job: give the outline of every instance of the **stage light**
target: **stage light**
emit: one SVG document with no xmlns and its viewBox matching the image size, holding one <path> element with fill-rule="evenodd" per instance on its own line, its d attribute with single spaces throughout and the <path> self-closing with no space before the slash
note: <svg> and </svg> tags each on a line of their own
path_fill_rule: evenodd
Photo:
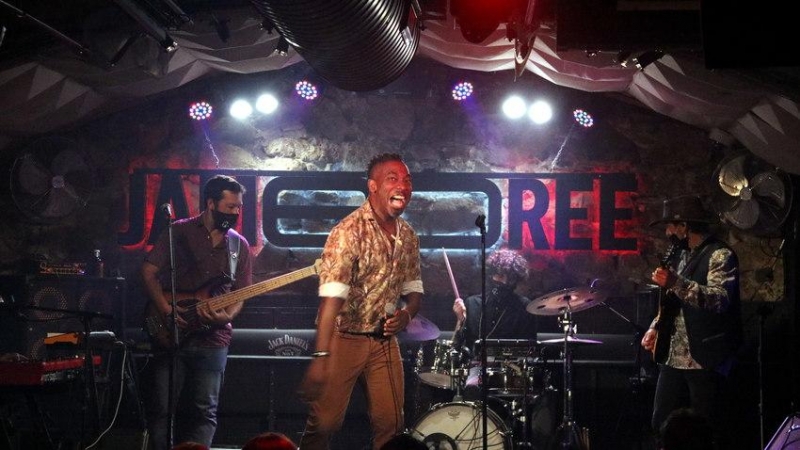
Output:
<svg viewBox="0 0 800 450">
<path fill-rule="evenodd" d="M 251 115 L 253 111 L 253 109 L 249 102 L 245 100 L 235 100 L 231 106 L 229 112 L 231 116 L 237 119 L 241 120 L 245 119 Z"/>
<path fill-rule="evenodd" d="M 302 80 L 295 85 L 295 91 L 297 95 L 306 100 L 315 100 L 318 96 L 318 92 L 317 87 L 313 84 L 305 80 Z"/>
<path fill-rule="evenodd" d="M 191 104 L 189 110 L 189 115 L 192 119 L 200 121 L 205 120 L 211 117 L 213 112 L 213 107 L 208 103 L 204 101 L 200 102 L 196 102 Z"/>
<path fill-rule="evenodd" d="M 453 16 L 462 35 L 468 42 L 478 44 L 482 43 L 497 30 L 501 23 L 508 23 L 513 14 L 513 9 L 517 3 L 508 1 L 488 0 L 473 0 L 465 1 L 449 1 L 451 17 Z"/>
<path fill-rule="evenodd" d="M 164 25 L 151 16 L 147 11 L 143 9 L 135 2 L 131 0 L 113 0 L 117 5 L 137 22 L 146 33 L 156 40 L 165 52 L 171 53 L 178 49 L 178 45 L 168 33 Z M 188 21 L 188 17 L 183 14 L 184 18 L 185 16 Z M 171 25 L 178 25 L 177 22 Z M 175 7 L 180 11 L 176 4 Z"/>
<path fill-rule="evenodd" d="M 581 109 L 577 109 L 573 111 L 573 116 L 577 123 L 582 126 L 586 128 L 593 126 L 594 122 L 593 118 L 591 114 Z"/>
<path fill-rule="evenodd" d="M 535 102 L 529 107 L 528 112 L 528 118 L 536 124 L 542 124 L 546 123 L 552 119 L 553 113 L 551 106 L 545 101 L 540 100 Z"/>
<path fill-rule="evenodd" d="M 473 92 L 473 85 L 469 82 L 463 81 L 465 82 L 460 82 L 455 85 L 452 90 L 452 96 L 455 100 L 459 101 L 464 100 L 471 96 Z"/>
<path fill-rule="evenodd" d="M 659 50 L 654 50 L 645 52 L 638 56 L 635 60 L 635 65 L 638 70 L 643 71 L 646 67 L 659 59 L 664 56 L 663 52 Z"/>
<path fill-rule="evenodd" d="M 627 68 L 632 64 L 632 52 L 625 50 L 619 51 L 614 59 L 621 66 Z"/>
<path fill-rule="evenodd" d="M 526 112 L 526 105 L 524 100 L 518 96 L 512 96 L 503 102 L 502 109 L 503 112 L 508 118 L 516 120 L 524 116 Z"/>
<path fill-rule="evenodd" d="M 272 114 L 278 108 L 279 104 L 278 100 L 271 94 L 263 94 L 259 96 L 256 102 L 256 109 L 263 114 Z"/>
</svg>

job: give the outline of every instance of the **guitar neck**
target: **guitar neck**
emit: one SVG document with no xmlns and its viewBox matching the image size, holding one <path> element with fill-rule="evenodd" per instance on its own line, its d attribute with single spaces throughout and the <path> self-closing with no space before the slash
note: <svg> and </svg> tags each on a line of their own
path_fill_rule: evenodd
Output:
<svg viewBox="0 0 800 450">
<path fill-rule="evenodd" d="M 302 279 L 317 274 L 317 266 L 313 265 L 308 267 L 301 269 L 267 280 L 209 299 L 208 304 L 211 310 L 218 310 L 243 301 Z"/>
</svg>

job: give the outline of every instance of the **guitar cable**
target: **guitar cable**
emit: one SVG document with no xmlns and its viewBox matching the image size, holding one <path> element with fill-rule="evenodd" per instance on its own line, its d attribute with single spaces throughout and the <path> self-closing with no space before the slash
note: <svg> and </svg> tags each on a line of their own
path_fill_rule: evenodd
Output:
<svg viewBox="0 0 800 450">
<path fill-rule="evenodd" d="M 126 366 L 129 355 L 129 351 L 126 345 L 121 341 L 116 341 L 113 345 L 121 347 L 123 351 L 119 383 L 119 395 L 118 395 L 113 415 L 106 429 L 102 431 L 96 439 L 92 443 L 85 447 L 85 450 L 88 450 L 96 446 L 108 432 L 112 429 L 116 422 L 118 417 L 123 396 L 124 390 L 124 386 L 126 375 Z"/>
<path fill-rule="evenodd" d="M 393 339 L 396 340 L 396 336 L 391 336 L 390 339 L 384 340 L 381 344 L 382 349 L 386 357 L 385 359 L 387 363 L 386 367 L 390 384 L 393 402 L 393 406 L 395 419 L 395 429 L 403 429 L 405 425 L 401 423 L 402 409 L 399 402 L 399 394 L 397 390 L 396 382 L 393 371 L 392 358 L 392 347 L 391 343 Z"/>
</svg>

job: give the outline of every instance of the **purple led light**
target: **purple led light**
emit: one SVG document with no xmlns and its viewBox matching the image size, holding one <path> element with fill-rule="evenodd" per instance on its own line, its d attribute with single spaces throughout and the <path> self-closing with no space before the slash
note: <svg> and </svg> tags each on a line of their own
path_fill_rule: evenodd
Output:
<svg viewBox="0 0 800 450">
<path fill-rule="evenodd" d="M 459 101 L 464 100 L 471 96 L 473 92 L 473 86 L 471 83 L 464 81 L 466 82 L 460 82 L 455 85 L 452 90 L 452 95 L 455 100 Z"/>
<path fill-rule="evenodd" d="M 582 126 L 587 128 L 593 126 L 594 122 L 592 116 L 587 112 L 581 109 L 575 109 L 573 113 L 574 118 L 578 124 Z"/>
<path fill-rule="evenodd" d="M 304 99 L 309 100 L 315 100 L 318 96 L 318 92 L 317 87 L 313 84 L 305 80 L 296 83 L 295 90 L 297 95 Z"/>
<path fill-rule="evenodd" d="M 204 102 L 196 102 L 190 105 L 189 111 L 189 115 L 192 119 L 200 121 L 205 120 L 211 117 L 213 111 L 213 107 L 207 102 L 203 101 Z"/>
</svg>

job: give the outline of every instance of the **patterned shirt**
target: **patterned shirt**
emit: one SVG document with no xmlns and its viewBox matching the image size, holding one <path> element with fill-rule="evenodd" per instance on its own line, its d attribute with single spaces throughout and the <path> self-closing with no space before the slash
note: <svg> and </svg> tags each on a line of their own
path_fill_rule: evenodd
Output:
<svg viewBox="0 0 800 450">
<path fill-rule="evenodd" d="M 346 217 L 332 229 L 323 250 L 319 281 L 319 296 L 345 299 L 336 321 L 336 331 L 360 332 L 373 332 L 381 318 L 385 317 L 387 304 L 396 305 L 401 296 L 413 292 L 423 293 L 420 269 L 419 238 L 407 222 L 398 217 L 396 234 L 390 240 L 382 230 L 375 217 L 368 200 L 363 205 Z"/>
<path fill-rule="evenodd" d="M 685 307 L 703 308 L 712 311 L 720 312 L 727 309 L 729 305 L 729 292 L 736 287 L 736 280 L 735 275 L 736 269 L 732 251 L 727 248 L 721 248 L 711 253 L 706 285 L 702 285 L 683 276 L 679 275 L 676 283 L 670 290 L 680 299 Z M 674 328 L 670 341 L 670 349 L 666 364 L 672 367 L 680 369 L 702 369 L 701 365 L 693 358 L 690 352 L 689 343 L 683 311 L 682 307 L 674 322 Z M 684 252 L 678 268 L 678 273 L 682 273 L 688 262 L 694 256 L 695 251 Z M 700 244 L 696 249 L 700 249 L 704 246 Z"/>
</svg>

